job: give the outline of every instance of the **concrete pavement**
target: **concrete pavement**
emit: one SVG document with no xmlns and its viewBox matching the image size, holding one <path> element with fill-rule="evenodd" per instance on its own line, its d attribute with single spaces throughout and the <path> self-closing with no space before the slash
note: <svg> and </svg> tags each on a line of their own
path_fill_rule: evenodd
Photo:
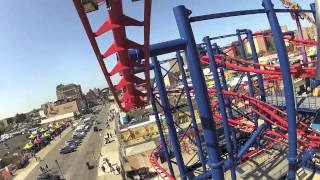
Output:
<svg viewBox="0 0 320 180">
<path fill-rule="evenodd" d="M 103 143 L 101 150 L 101 156 L 99 160 L 99 166 L 97 180 L 111 180 L 109 179 L 116 180 L 121 180 L 122 178 L 121 174 L 120 173 L 119 175 L 117 171 L 113 172 L 110 172 L 110 169 L 107 163 L 103 164 L 103 159 L 105 158 L 109 159 L 110 163 L 113 165 L 114 169 L 116 169 L 116 165 L 120 166 L 119 153 L 119 144 L 117 136 L 114 134 L 116 126 L 117 120 L 117 116 L 113 121 L 108 124 L 110 124 L 110 128 L 105 130 L 105 132 L 104 136 L 108 133 L 112 133 L 112 142 L 108 144 Z M 101 168 L 102 164 L 105 168 L 107 172 L 103 172 Z"/>
<path fill-rule="evenodd" d="M 40 158 L 40 160 L 41 160 L 58 145 L 62 138 L 63 140 L 71 131 L 72 130 L 71 127 L 66 128 L 61 134 L 61 139 L 60 137 L 56 137 L 51 143 L 37 153 L 36 152 L 36 156 Z M 17 170 L 14 174 L 14 179 L 19 180 L 21 179 L 22 180 L 26 178 L 30 172 L 32 172 L 36 166 L 40 163 L 33 158 L 31 158 L 27 167 L 22 169 Z M 78 122 L 74 123 L 77 124 Z"/>
<path fill-rule="evenodd" d="M 63 174 L 64 178 L 68 179 L 72 179 L 90 180 L 94 179 L 97 175 L 98 161 L 100 151 L 102 143 L 102 138 L 105 131 L 95 132 L 94 132 L 92 127 L 83 140 L 81 145 L 77 149 L 75 152 L 67 154 L 60 154 L 59 149 L 63 147 L 66 140 L 72 136 L 72 131 L 65 131 L 61 138 L 57 138 L 55 144 L 49 149 L 45 149 L 45 153 L 37 155 L 41 158 L 41 162 L 33 162 L 29 165 L 27 169 L 23 169 L 23 172 L 18 174 L 15 179 L 35 179 L 40 173 L 39 169 L 41 165 L 44 167 L 46 163 L 47 164 L 51 173 L 56 174 Z M 104 107 L 97 117 L 97 121 L 102 122 L 98 126 L 104 130 L 106 106 Z M 86 162 L 89 162 L 94 168 L 89 171 L 86 165 Z M 58 160 L 59 168 L 57 165 L 54 160 Z"/>
</svg>

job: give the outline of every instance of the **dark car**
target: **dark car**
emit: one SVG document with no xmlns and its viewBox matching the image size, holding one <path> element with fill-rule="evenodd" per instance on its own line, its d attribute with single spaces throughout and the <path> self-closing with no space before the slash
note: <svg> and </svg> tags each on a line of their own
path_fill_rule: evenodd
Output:
<svg viewBox="0 0 320 180">
<path fill-rule="evenodd" d="M 71 143 L 72 143 L 78 146 L 79 145 L 81 144 L 81 139 L 72 138 L 72 139 L 66 141 L 66 144 Z"/>
<path fill-rule="evenodd" d="M 60 154 L 65 154 L 73 152 L 76 150 L 76 145 L 72 144 L 69 144 L 60 149 Z"/>
<path fill-rule="evenodd" d="M 96 125 L 94 128 L 94 130 L 95 132 L 102 131 L 102 129 L 97 127 Z"/>
</svg>

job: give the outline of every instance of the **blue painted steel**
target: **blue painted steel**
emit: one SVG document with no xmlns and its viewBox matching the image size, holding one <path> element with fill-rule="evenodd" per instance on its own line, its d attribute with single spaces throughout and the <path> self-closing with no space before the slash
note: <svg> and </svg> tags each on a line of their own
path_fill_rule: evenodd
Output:
<svg viewBox="0 0 320 180">
<path fill-rule="evenodd" d="M 257 54 L 251 30 L 246 30 L 247 38 L 248 38 L 248 42 L 249 42 L 252 54 L 253 61 L 256 63 L 259 63 L 258 56 L 258 54 Z M 258 82 L 259 89 L 260 95 L 261 100 L 265 102 L 266 101 L 266 97 L 263 81 L 262 75 L 261 74 L 257 74 Z M 261 68 L 257 65 L 255 65 L 254 67 L 255 69 L 259 69 Z"/>
<path fill-rule="evenodd" d="M 258 127 L 251 136 L 246 142 L 240 150 L 239 150 L 236 160 L 239 161 L 242 157 L 252 145 L 254 143 L 261 133 L 268 125 L 267 123 L 264 123 Z"/>
<path fill-rule="evenodd" d="M 320 5 L 318 0 L 316 0 L 315 3 L 314 3 L 310 5 L 314 16 L 315 23 L 317 30 L 317 56 L 316 56 L 318 60 L 320 59 L 320 11 L 319 13 L 320 9 L 319 10 Z M 320 61 L 317 61 L 315 63 L 316 70 L 316 74 L 315 78 L 316 80 L 320 80 Z"/>
<path fill-rule="evenodd" d="M 252 135 L 246 142 L 244 146 L 240 149 L 238 154 L 236 158 L 234 163 L 236 164 L 243 156 L 246 152 L 252 145 L 256 140 L 264 129 L 269 125 L 265 123 L 261 125 L 255 130 L 255 131 Z M 212 177 L 212 174 L 208 172 L 206 172 L 199 175 L 193 180 L 200 180 L 207 179 Z M 224 170 L 226 170 L 230 168 L 233 163 L 232 164 L 230 160 L 228 160 L 224 162 L 223 166 Z"/>
<path fill-rule="evenodd" d="M 234 159 L 233 158 L 233 146 L 230 137 L 230 133 L 228 121 L 228 117 L 226 112 L 226 108 L 224 98 L 220 81 L 216 63 L 215 60 L 215 54 L 211 45 L 210 39 L 207 35 L 203 40 L 206 45 L 208 55 L 210 64 L 210 68 L 213 75 L 215 86 L 216 91 L 217 89 L 217 93 L 219 104 L 219 111 L 221 115 L 223 122 L 224 132 L 224 136 L 226 141 L 227 149 L 229 157 L 231 163 L 233 163 Z M 231 167 L 231 179 L 235 180 L 236 178 L 236 174 L 235 167 L 233 164 Z"/>
<path fill-rule="evenodd" d="M 206 170 L 206 164 L 201 143 L 200 134 L 196 120 L 195 113 L 194 115 L 194 110 L 191 97 L 190 94 L 186 75 L 183 66 L 184 66 L 182 58 L 179 51 L 177 51 L 176 54 L 177 59 L 179 68 L 182 78 L 182 82 L 184 86 L 184 90 L 186 95 L 187 101 L 189 108 L 190 115 L 195 136 L 196 143 L 198 151 L 198 156 L 202 166 L 202 168 L 205 172 Z"/>
<path fill-rule="evenodd" d="M 150 99 L 153 111 L 155 118 L 159 133 L 160 137 L 160 143 L 163 145 L 165 156 L 170 173 L 171 176 L 174 177 L 175 177 L 174 172 L 173 170 L 171 161 L 167 144 L 165 140 L 165 138 L 161 124 L 158 112 L 155 101 L 155 98 L 153 92 L 153 88 L 151 88 L 151 95 Z"/>
<path fill-rule="evenodd" d="M 227 96 L 226 95 L 225 100 L 228 116 L 232 119 L 234 118 L 231 105 L 232 107 L 231 101 L 229 96 Z M 228 87 L 227 82 L 225 78 L 224 69 L 223 67 L 219 67 L 220 75 L 221 76 L 222 88 L 224 90 L 228 90 Z M 236 132 L 235 128 L 231 127 L 230 126 L 231 130 L 231 135 L 232 139 L 233 147 L 234 152 L 237 153 L 237 147 Z M 219 48 L 218 47 L 216 43 L 213 44 L 214 49 L 218 50 Z M 216 54 L 220 54 L 219 53 L 217 50 Z"/>
<path fill-rule="evenodd" d="M 214 40 L 219 39 L 230 37 L 237 36 L 237 34 L 230 34 L 226 35 L 218 36 L 214 37 L 210 37 L 210 40 Z"/>
<path fill-rule="evenodd" d="M 195 99 L 197 103 L 202 126 L 204 131 L 204 137 L 207 149 L 208 157 L 208 165 L 212 170 L 212 175 L 215 180 L 223 180 L 224 178 L 223 168 L 222 166 L 223 162 L 220 155 L 217 135 L 216 132 L 215 122 L 214 122 L 208 93 L 207 88 L 202 70 L 200 63 L 200 59 L 191 26 L 188 16 L 191 14 L 191 11 L 186 9 L 184 6 L 178 6 L 174 8 L 174 13 L 181 38 L 183 38 L 186 42 L 186 49 L 187 61 L 189 69 L 195 95 Z"/>
<path fill-rule="evenodd" d="M 308 149 L 303 155 L 301 159 L 301 163 L 300 161 L 299 166 L 310 168 L 314 169 L 315 170 L 314 168 L 316 167 L 312 166 L 312 162 L 310 165 L 310 159 L 311 161 L 313 157 L 316 152 L 316 149 L 312 148 L 313 149 Z"/>
<path fill-rule="evenodd" d="M 241 36 L 241 32 L 245 32 L 245 30 L 241 30 L 237 29 L 236 31 L 238 36 L 238 40 L 240 48 L 240 53 L 243 59 L 247 59 L 247 55 L 245 49 Z M 251 77 L 250 72 L 246 72 L 247 78 L 248 79 L 249 93 L 251 97 L 255 97 L 254 92 L 254 87 Z M 254 114 L 252 115 L 255 125 L 256 129 L 258 126 L 258 118 L 256 113 L 252 113 Z"/>
<path fill-rule="evenodd" d="M 219 13 L 204 15 L 191 17 L 190 20 L 190 22 L 194 22 L 207 20 L 214 19 L 222 18 L 236 16 L 245 15 L 249 15 L 266 13 L 266 10 L 264 9 L 256 9 L 252 10 L 248 10 L 236 11 Z M 280 13 L 285 13 L 300 12 L 304 12 L 309 13 L 313 11 L 309 10 L 303 10 L 285 9 L 275 9 L 275 12 Z"/>
<path fill-rule="evenodd" d="M 274 10 L 274 7 L 271 0 L 263 0 L 263 5 L 267 12 L 267 15 L 275 43 L 280 63 L 281 73 L 282 71 L 282 77 L 284 85 L 284 89 L 286 102 L 286 107 L 288 127 L 288 145 L 289 143 L 288 156 L 289 165 L 288 174 L 288 180 L 294 180 L 296 172 L 297 166 L 297 139 L 296 128 L 297 130 L 296 121 L 296 113 L 294 95 L 293 89 L 292 80 L 289 68 L 289 61 L 288 56 L 283 38 L 282 39 L 282 34 L 280 26 Z"/>
<path fill-rule="evenodd" d="M 299 15 L 297 14 L 295 15 L 296 17 L 297 30 L 299 39 L 302 40 L 304 39 L 302 31 L 301 23 L 300 22 Z M 305 46 L 303 45 L 301 45 L 301 54 L 303 59 L 302 59 L 305 66 L 307 62 L 307 55 L 305 50 Z"/>
<path fill-rule="evenodd" d="M 173 52 L 177 52 L 176 51 L 185 49 L 186 42 L 182 39 L 174 39 L 176 40 L 172 40 L 154 44 L 150 45 L 150 56 L 156 56 Z M 131 59 L 136 61 L 137 60 L 144 59 L 144 54 L 142 50 L 140 49 L 129 49 L 129 55 Z"/>
<path fill-rule="evenodd" d="M 161 71 L 160 65 L 156 57 L 152 57 L 152 62 L 154 65 L 154 72 L 156 81 L 158 88 L 161 103 L 164 113 L 166 120 L 166 121 L 168 128 L 170 140 L 172 144 L 173 149 L 176 159 L 181 179 L 185 180 L 187 179 L 185 167 L 179 144 L 179 140 L 177 136 L 175 127 L 173 119 L 171 112 L 170 105 L 167 98 L 167 94 L 165 88 Z"/>
<path fill-rule="evenodd" d="M 310 3 L 310 7 L 314 18 L 315 21 L 316 19 L 316 12 L 315 3 Z"/>
</svg>

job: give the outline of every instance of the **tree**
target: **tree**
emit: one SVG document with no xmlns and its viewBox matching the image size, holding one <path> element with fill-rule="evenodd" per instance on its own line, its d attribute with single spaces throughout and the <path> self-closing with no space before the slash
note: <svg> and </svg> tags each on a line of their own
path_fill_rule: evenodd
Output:
<svg viewBox="0 0 320 180">
<path fill-rule="evenodd" d="M 5 131 L 5 126 L 3 121 L 0 121 L 0 135 L 4 133 Z"/>
<path fill-rule="evenodd" d="M 16 120 L 12 117 L 8 118 L 7 119 L 7 123 L 10 125 L 14 123 L 15 121 Z"/>
<path fill-rule="evenodd" d="M 267 53 L 263 50 L 261 50 L 258 52 L 258 56 L 261 57 L 265 55 Z"/>
<path fill-rule="evenodd" d="M 27 118 L 27 116 L 26 115 L 22 113 L 23 114 L 16 114 L 15 119 L 16 121 L 14 122 L 18 123 L 16 124 L 26 122 Z"/>
</svg>

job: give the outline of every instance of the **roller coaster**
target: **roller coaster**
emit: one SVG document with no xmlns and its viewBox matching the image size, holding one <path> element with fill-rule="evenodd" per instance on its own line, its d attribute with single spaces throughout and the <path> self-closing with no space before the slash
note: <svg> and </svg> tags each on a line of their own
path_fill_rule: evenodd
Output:
<svg viewBox="0 0 320 180">
<path fill-rule="evenodd" d="M 258 154 L 279 145 L 287 151 L 288 169 L 286 177 L 291 180 L 296 178 L 297 170 L 303 168 L 319 171 L 319 167 L 315 162 L 319 162 L 320 132 L 311 128 L 304 118 L 298 116 L 293 88 L 292 79 L 299 78 L 315 80 L 317 68 L 314 60 L 310 60 L 303 54 L 300 64 L 290 65 L 285 42 L 301 48 L 301 52 L 305 53 L 305 46 L 316 46 L 317 42 L 313 40 L 304 40 L 300 34 L 297 39 L 291 32 L 282 32 L 277 17 L 276 13 L 309 14 L 315 16 L 316 12 L 315 4 L 310 4 L 311 10 L 299 9 L 276 9 L 270 0 L 262 0 L 263 9 L 227 12 L 196 16 L 191 16 L 193 12 L 182 5 L 174 7 L 173 11 L 181 38 L 150 45 L 150 30 L 151 0 L 144 0 L 144 16 L 142 21 L 134 19 L 124 14 L 121 0 L 73 0 L 75 6 L 103 73 L 116 102 L 123 111 L 128 111 L 151 104 L 155 116 L 160 138 L 160 145 L 153 150 L 149 158 L 152 165 L 160 177 L 164 179 L 233 179 L 237 179 L 237 167 Z M 268 33 L 262 32 L 254 33 L 247 29 L 237 29 L 235 34 L 225 35 L 214 37 L 204 37 L 203 42 L 196 44 L 191 24 L 196 22 L 222 18 L 256 14 L 266 14 L 272 31 Z M 279 65 L 265 64 L 260 63 L 254 40 L 255 35 L 273 38 L 277 52 Z M 268 103 L 265 84 L 270 81 L 279 81 L 283 83 L 285 102 L 284 110 Z M 105 3 L 107 5 L 109 17 L 97 31 L 93 31 L 86 13 L 96 10 Z M 233 36 L 237 37 L 240 50 L 241 58 L 228 55 L 228 49 L 224 50 L 212 41 L 218 39 Z M 182 139 L 188 139 L 196 149 L 195 157 L 199 158 L 191 165 L 186 164 L 183 155 Z M 140 44 L 126 38 L 126 26 L 138 26 L 143 28 L 144 36 L 144 42 Z M 112 32 L 114 41 L 104 53 L 100 52 L 96 39 L 108 31 Z M 173 77 L 184 87 L 165 87 L 163 77 L 176 75 L 170 71 L 176 63 L 179 67 L 180 76 Z M 225 70 L 231 70 L 243 73 L 236 87 L 232 89 L 228 86 L 225 76 Z M 183 113 L 191 118 L 191 123 L 185 130 L 176 123 L 175 113 Z M 156 56 L 176 52 L 176 57 L 172 61 L 177 61 L 169 69 L 164 66 L 169 61 L 160 61 Z M 208 88 L 202 69 L 209 66 L 213 76 L 214 88 Z M 117 58 L 116 65 L 110 71 L 103 60 L 114 54 Z M 252 55 L 252 61 L 247 58 L 244 42 L 249 43 Z M 242 132 L 248 135 L 245 141 L 241 143 L 237 137 Z M 223 131 L 224 145 L 221 145 L 218 133 L 219 129 Z M 162 123 L 167 123 L 168 135 L 164 134 Z M 158 159 L 163 155 L 166 160 L 166 168 Z M 173 153 L 177 170 L 173 168 L 171 153 Z M 159 113 L 163 113 L 165 117 L 165 122 L 160 121 Z M 298 28 L 301 29 L 299 20 L 299 16 L 295 16 Z M 203 47 L 204 53 L 199 54 L 199 44 Z M 154 79 L 151 83 L 150 70 L 154 72 Z M 178 99 L 173 103 L 168 98 L 172 96 Z M 120 81 L 116 84 L 113 77 L 119 77 Z M 244 76 L 248 77 L 246 82 L 241 82 Z M 197 175 L 193 172 L 200 169 L 201 173 Z M 225 177 L 226 171 L 230 172 L 230 177 Z M 182 58 L 181 52 L 185 53 L 186 59 Z M 199 112 L 199 117 L 195 116 L 195 111 Z M 192 81 L 192 86 L 188 83 L 188 79 Z M 187 68 L 183 65 L 186 60 Z M 183 104 L 188 108 L 181 108 Z M 184 71 L 188 69 L 189 75 Z M 238 108 L 241 104 L 243 109 Z M 201 123 L 197 122 L 199 118 Z"/>
</svg>

